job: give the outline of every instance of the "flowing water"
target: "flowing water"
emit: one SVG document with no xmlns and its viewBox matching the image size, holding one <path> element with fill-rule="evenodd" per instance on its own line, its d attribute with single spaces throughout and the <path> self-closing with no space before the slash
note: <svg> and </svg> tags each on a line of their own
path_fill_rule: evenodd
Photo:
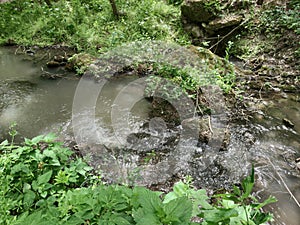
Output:
<svg viewBox="0 0 300 225">
<path fill-rule="evenodd" d="M 86 80 L 87 88 L 79 97 L 86 105 L 95 105 L 92 112 L 88 109 L 78 112 L 74 116 L 74 108 L 73 103 L 79 81 L 72 74 L 67 78 L 55 80 L 48 80 L 40 78 L 41 70 L 40 66 L 28 61 L 24 61 L 21 56 L 14 55 L 12 49 L 6 48 L 0 48 L 0 141 L 8 137 L 8 128 L 11 123 L 16 122 L 20 140 L 24 137 L 30 137 L 49 132 L 55 132 L 64 140 L 74 141 L 73 134 L 73 125 L 81 142 L 89 142 L 90 137 L 97 144 L 116 147 L 122 141 L 114 133 L 117 128 L 112 125 L 114 106 L 125 102 L 136 101 L 129 112 L 125 110 L 119 117 L 127 121 L 126 132 L 147 136 L 151 135 L 155 138 L 142 139 L 139 143 L 134 134 L 128 141 L 137 145 L 139 149 L 133 149 L 139 151 L 164 148 L 160 157 L 172 156 L 174 160 L 181 151 L 170 155 L 171 150 L 166 147 L 172 140 L 176 139 L 177 131 L 168 129 L 160 118 L 148 118 L 151 107 L 150 103 L 144 99 L 136 96 L 140 88 L 129 85 L 137 78 L 133 76 L 127 76 L 113 80 L 103 85 L 101 93 L 97 99 L 91 99 L 90 94 L 99 89 L 99 84 L 91 80 Z M 283 97 L 274 97 L 263 102 L 262 107 L 248 123 L 230 125 L 231 137 L 228 150 L 218 156 L 223 166 L 227 168 L 234 176 L 240 176 L 250 169 L 252 161 L 255 165 L 257 174 L 257 194 L 263 198 L 271 194 L 277 197 L 278 202 L 269 207 L 276 216 L 276 221 L 272 224 L 298 225 L 300 220 L 300 209 L 296 204 L 289 191 L 300 201 L 300 176 L 296 166 L 295 159 L 300 156 L 300 97 L 295 94 Z M 167 168 L 172 169 L 171 160 L 165 160 L 150 168 L 166 176 L 169 171 L 163 169 Z M 214 179 L 222 180 L 221 176 L 213 178 L 206 175 L 202 170 L 203 176 L 198 172 L 201 179 L 209 183 Z M 201 153 L 203 149 L 194 147 L 192 143 L 185 143 L 189 149 Z M 282 122 L 284 118 L 289 119 L 295 126 L 291 129 Z M 216 159 L 198 159 L 210 163 Z M 110 162 L 106 165 L 110 171 L 114 165 Z M 141 128 L 148 121 L 148 129 Z M 150 182 L 159 177 L 148 177 Z M 197 177 L 197 171 L 195 166 L 193 175 Z M 72 117 L 76 122 L 72 124 Z M 207 157 L 214 157 L 208 153 Z"/>
</svg>

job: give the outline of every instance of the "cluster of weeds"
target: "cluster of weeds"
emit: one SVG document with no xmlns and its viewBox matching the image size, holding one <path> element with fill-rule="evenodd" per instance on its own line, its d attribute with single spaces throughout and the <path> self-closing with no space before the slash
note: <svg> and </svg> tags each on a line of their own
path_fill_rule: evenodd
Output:
<svg viewBox="0 0 300 225">
<path fill-rule="evenodd" d="M 122 43 L 140 40 L 171 40 L 180 43 L 187 43 L 188 39 L 182 30 L 180 20 L 180 9 L 174 6 L 158 0 L 140 1 L 136 0 L 132 1 L 116 1 L 118 8 L 122 15 L 118 20 L 114 17 L 108 0 L 91 0 L 93 1 L 67 0 L 53 1 L 50 7 L 43 1 L 37 1 L 21 0 L 0 4 L 0 27 L 1 31 L 0 38 L 0 45 L 8 42 L 25 45 L 45 45 L 62 44 L 74 47 L 81 51 L 93 53 L 106 51 L 108 49 Z"/>
<path fill-rule="evenodd" d="M 265 32 L 267 34 L 271 34 L 284 35 L 286 31 L 287 30 L 291 30 L 295 32 L 295 33 L 299 35 L 300 33 L 300 18 L 299 14 L 300 6 L 300 2 L 298 1 L 291 1 L 289 6 L 283 7 L 276 6 L 270 9 L 263 11 L 260 17 L 260 24 L 261 30 Z"/>
</svg>

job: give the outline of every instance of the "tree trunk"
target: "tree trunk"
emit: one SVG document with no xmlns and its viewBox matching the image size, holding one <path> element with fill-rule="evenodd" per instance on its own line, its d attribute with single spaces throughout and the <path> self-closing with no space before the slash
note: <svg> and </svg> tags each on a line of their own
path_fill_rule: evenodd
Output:
<svg viewBox="0 0 300 225">
<path fill-rule="evenodd" d="M 113 14 L 116 18 L 117 19 L 119 19 L 119 14 L 116 4 L 115 0 L 109 0 L 112 8 Z"/>
<path fill-rule="evenodd" d="M 50 0 L 45 0 L 46 3 L 50 8 L 51 4 Z"/>
</svg>

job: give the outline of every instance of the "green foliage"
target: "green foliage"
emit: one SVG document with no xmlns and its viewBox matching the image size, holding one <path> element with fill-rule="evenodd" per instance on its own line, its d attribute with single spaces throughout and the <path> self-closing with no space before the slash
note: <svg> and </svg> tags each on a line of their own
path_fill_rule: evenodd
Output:
<svg viewBox="0 0 300 225">
<path fill-rule="evenodd" d="M 228 62 L 229 61 L 230 56 L 233 46 L 234 46 L 234 42 L 230 41 L 228 41 L 225 51 L 225 58 Z"/>
<path fill-rule="evenodd" d="M 295 0 L 289 2 L 288 8 L 281 7 L 277 6 L 263 12 L 260 17 L 259 30 L 270 38 L 279 38 L 286 35 L 288 29 L 294 32 L 296 36 L 300 36 L 300 13 L 299 15 L 300 7 L 300 2 Z M 295 52 L 295 56 L 299 58 L 300 46 L 300 42 L 296 43 L 293 43 L 299 47 Z"/>
<path fill-rule="evenodd" d="M 183 2 L 183 0 L 167 0 L 167 3 L 170 4 L 175 5 L 173 6 L 178 6 L 182 4 Z"/>
<path fill-rule="evenodd" d="M 300 4 L 298 0 L 298 2 L 294 1 L 293 5 L 292 3 L 290 9 L 286 9 L 282 7 L 277 6 L 271 9 L 263 11 L 263 12 L 260 18 L 260 25 L 265 33 L 271 33 L 284 34 L 286 29 L 293 30 L 296 34 L 300 35 L 300 14 L 299 16 Z"/>
<path fill-rule="evenodd" d="M 32 139 L 26 139 L 22 145 L 18 146 L 12 145 L 7 141 L 1 142 L 0 147 L 0 223 L 4 225 L 74 225 L 89 224 L 112 225 L 128 225 L 132 224 L 143 225 L 184 225 L 201 224 L 205 225 L 214 224 L 262 224 L 272 219 L 271 214 L 263 213 L 260 209 L 267 204 L 274 202 L 274 198 L 270 198 L 261 203 L 250 194 L 254 184 L 254 172 L 242 182 L 242 189 L 235 187 L 232 193 L 213 196 L 217 199 L 217 204 L 212 204 L 204 189 L 195 190 L 192 185 L 192 177 L 186 177 L 185 181 L 181 181 L 175 184 L 172 192 L 165 195 L 161 192 L 152 191 L 143 187 L 130 187 L 115 185 L 107 185 L 98 182 L 90 172 L 91 168 L 79 158 L 74 157 L 73 153 L 70 149 L 63 147 L 61 143 L 55 141 L 57 136 L 51 134 L 44 136 L 39 136 Z M 191 218 L 202 218 L 201 223 L 191 222 Z"/>
<path fill-rule="evenodd" d="M 136 0 L 132 1 L 117 1 L 118 6 L 123 15 L 119 20 L 115 20 L 108 0 L 94 0 L 90 1 L 68 0 L 62 0 L 53 2 L 50 8 L 43 0 L 41 4 L 37 1 L 21 0 L 8 3 L 0 4 L 0 27 L 1 31 L 0 38 L 0 43 L 13 42 L 24 45 L 41 45 L 64 44 L 75 47 L 80 51 L 87 51 L 91 53 L 102 52 L 112 47 L 122 43 L 140 40 L 171 40 L 180 43 L 187 43 L 188 38 L 184 33 L 181 27 L 180 18 L 180 9 L 159 0 L 140 1 Z"/>
<path fill-rule="evenodd" d="M 151 66 L 155 75 L 149 76 L 146 81 L 147 81 L 145 92 L 146 97 L 153 96 L 158 93 L 164 98 L 170 100 L 177 100 L 184 95 L 186 95 L 190 97 L 196 101 L 198 90 L 202 87 L 208 85 L 218 85 L 225 93 L 229 93 L 232 88 L 235 84 L 235 76 L 233 68 L 230 68 L 230 71 L 225 71 L 226 69 L 221 66 L 214 64 L 212 68 L 207 68 L 206 71 L 201 71 L 191 68 L 180 68 L 167 64 L 158 64 L 154 63 Z"/>
<path fill-rule="evenodd" d="M 217 208 L 221 209 L 224 215 L 219 214 L 214 208 L 213 211 L 208 210 L 202 210 L 202 214 L 205 218 L 208 217 L 210 222 L 211 218 L 218 218 L 218 220 L 223 217 L 223 221 L 227 224 L 264 224 L 272 219 L 272 215 L 269 213 L 265 213 L 261 210 L 263 206 L 277 201 L 274 197 L 270 197 L 262 203 L 259 202 L 258 199 L 251 195 L 255 180 L 254 179 L 254 168 L 252 165 L 252 170 L 251 175 L 245 178 L 242 182 L 242 187 L 241 191 L 238 187 L 234 186 L 232 193 L 220 194 L 214 196 L 218 201 Z"/>
<path fill-rule="evenodd" d="M 223 3 L 219 0 L 207 0 L 205 3 L 205 7 L 214 14 L 216 15 L 216 14 L 220 12 L 224 9 L 225 9 L 226 5 L 222 4 Z"/>
<path fill-rule="evenodd" d="M 0 161 L 0 178 L 1 182 L 0 201 L 4 215 L 18 215 L 27 211 L 29 212 L 45 204 L 46 199 L 55 196 L 61 196 L 62 192 L 82 185 L 90 175 L 87 173 L 92 169 L 81 159 L 75 159 L 69 162 L 70 156 L 74 153 L 69 149 L 63 147 L 61 143 L 55 142 L 56 136 L 52 134 L 44 136 L 39 136 L 32 139 L 25 139 L 24 146 L 15 146 L 5 141 L 0 144 L 0 152 L 1 156 Z M 0 219 L 0 224 L 5 224 L 5 216 Z"/>
</svg>

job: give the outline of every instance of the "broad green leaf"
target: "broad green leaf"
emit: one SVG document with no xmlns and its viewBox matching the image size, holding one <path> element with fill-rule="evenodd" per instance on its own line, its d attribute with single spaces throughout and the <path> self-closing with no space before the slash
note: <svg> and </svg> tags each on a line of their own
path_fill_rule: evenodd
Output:
<svg viewBox="0 0 300 225">
<path fill-rule="evenodd" d="M 44 135 L 40 135 L 38 136 L 37 136 L 31 139 L 31 141 L 30 145 L 36 145 L 37 144 L 44 139 Z"/>
<path fill-rule="evenodd" d="M 186 195 L 187 191 L 189 190 L 189 186 L 181 181 L 175 184 L 173 189 L 175 194 L 179 197 L 181 197 L 185 195 Z"/>
<path fill-rule="evenodd" d="M 11 168 L 11 174 L 14 175 L 20 172 L 27 174 L 32 172 L 27 165 L 22 162 L 20 163 L 19 163 Z"/>
<path fill-rule="evenodd" d="M 164 202 L 164 204 L 169 202 L 179 197 L 180 196 L 178 196 L 173 192 L 169 192 L 164 198 L 163 204 Z"/>
<path fill-rule="evenodd" d="M 6 146 L 9 145 L 8 140 L 4 140 L 2 143 L 1 141 L 0 148 L 1 149 Z"/>
<path fill-rule="evenodd" d="M 30 207 L 34 201 L 36 196 L 34 192 L 30 190 L 27 190 L 24 195 L 23 200 L 23 202 L 26 207 Z"/>
<path fill-rule="evenodd" d="M 180 181 L 175 184 L 173 188 L 173 191 L 168 193 L 164 198 L 164 199 L 163 203 L 167 203 L 177 198 L 185 196 L 188 196 L 189 191 L 191 190 L 188 184 L 183 183 L 185 182 Z"/>
<path fill-rule="evenodd" d="M 49 171 L 38 177 L 37 181 L 38 185 L 45 184 L 45 183 L 49 182 L 49 181 L 51 178 L 52 174 L 52 170 Z"/>
<path fill-rule="evenodd" d="M 159 219 L 154 212 L 147 212 L 142 208 L 137 209 L 139 210 L 133 210 L 133 216 L 134 220 L 136 223 L 136 225 L 162 225 L 162 224 L 159 220 Z"/>
<path fill-rule="evenodd" d="M 117 215 L 113 213 L 106 213 L 106 214 L 102 216 L 99 220 L 97 224 L 102 225 L 130 225 L 131 223 L 123 217 L 121 215 Z"/>
<path fill-rule="evenodd" d="M 144 209 L 145 210 L 149 212 L 158 211 L 161 207 L 162 209 L 162 203 L 160 198 L 159 197 L 160 193 L 154 192 L 149 190 L 145 188 L 141 188 L 137 187 L 138 188 L 134 188 L 134 193 L 137 197 L 137 201 Z"/>
<path fill-rule="evenodd" d="M 198 212 L 196 213 L 200 212 L 198 210 L 199 206 L 204 209 L 210 209 L 214 208 L 206 201 L 210 199 L 209 198 L 207 195 L 206 190 L 202 189 L 198 190 L 193 190 L 191 193 L 191 197 L 194 201 L 194 205 L 193 216 L 197 215 L 194 213 Z"/>
<path fill-rule="evenodd" d="M 260 209 L 266 205 L 277 202 L 277 199 L 275 197 L 271 196 L 263 202 L 256 206 L 255 209 Z"/>
<path fill-rule="evenodd" d="M 233 192 L 236 196 L 240 196 L 241 194 L 241 193 L 240 189 L 236 186 L 234 184 L 233 188 Z"/>
<path fill-rule="evenodd" d="M 255 225 L 256 224 L 264 224 L 269 221 L 273 221 L 273 215 L 269 213 L 263 213 L 258 211 L 255 215 L 254 219 L 253 217 L 252 219 Z"/>
<path fill-rule="evenodd" d="M 57 138 L 56 134 L 52 133 L 48 133 L 47 135 L 42 138 L 45 140 L 42 140 L 49 143 L 50 142 L 55 142 L 53 141 L 57 140 Z"/>
<path fill-rule="evenodd" d="M 164 205 L 164 210 L 166 214 L 166 218 L 163 221 L 167 223 L 173 222 L 175 222 L 171 224 L 188 224 L 192 215 L 192 201 L 186 197 L 181 197 L 171 201 Z"/>
<path fill-rule="evenodd" d="M 234 201 L 230 200 L 223 199 L 221 202 L 222 206 L 226 209 L 234 208 L 238 207 L 237 203 L 236 205 Z"/>
<path fill-rule="evenodd" d="M 254 175 L 255 177 L 254 170 L 254 166 L 252 165 L 251 175 L 246 177 L 242 182 L 242 185 L 244 193 L 241 197 L 241 199 L 242 201 L 247 198 L 248 198 L 252 191 L 255 181 Z"/>
<path fill-rule="evenodd" d="M 200 212 L 199 217 L 203 218 L 206 220 L 204 221 L 212 222 L 216 223 L 226 221 L 230 221 L 228 220 L 232 217 L 236 217 L 238 216 L 238 212 L 234 209 L 222 209 L 223 208 L 219 209 L 203 210 L 201 210 L 201 214 Z"/>
<path fill-rule="evenodd" d="M 53 150 L 45 149 L 43 152 L 44 156 L 54 159 L 58 158 L 57 157 L 55 153 L 56 152 L 51 151 Z"/>
</svg>

